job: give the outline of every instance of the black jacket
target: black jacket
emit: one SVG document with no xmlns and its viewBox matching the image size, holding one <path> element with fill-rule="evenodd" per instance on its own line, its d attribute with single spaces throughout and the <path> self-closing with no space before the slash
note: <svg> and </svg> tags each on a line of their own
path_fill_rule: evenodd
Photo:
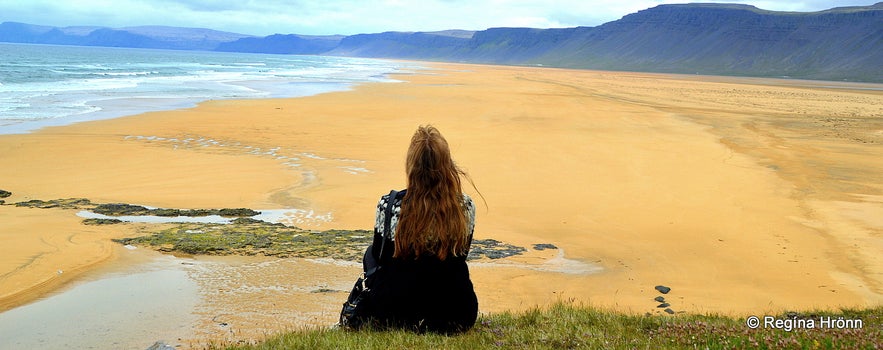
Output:
<svg viewBox="0 0 883 350">
<path fill-rule="evenodd" d="M 465 256 L 450 256 L 443 261 L 434 256 L 422 256 L 417 259 L 393 258 L 394 246 L 394 237 L 383 237 L 384 215 L 383 210 L 389 202 L 389 196 L 385 194 L 378 203 L 378 219 L 375 227 L 373 244 L 367 248 L 363 264 L 366 271 L 380 262 L 381 268 L 376 271 L 368 281 L 368 286 L 371 290 L 370 297 L 365 306 L 365 315 L 375 326 L 384 327 L 406 328 L 421 332 L 426 331 L 446 333 L 465 331 L 473 326 L 477 317 L 478 303 L 469 274 Z M 470 244 L 474 225 L 474 206 L 468 196 L 463 196 L 470 230 Z M 392 232 L 396 226 L 402 195 L 400 194 L 393 203 Z"/>
</svg>

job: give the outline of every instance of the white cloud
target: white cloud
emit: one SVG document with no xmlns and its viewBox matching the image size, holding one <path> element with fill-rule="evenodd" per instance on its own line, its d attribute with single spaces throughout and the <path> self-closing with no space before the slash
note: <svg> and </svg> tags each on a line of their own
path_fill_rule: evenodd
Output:
<svg viewBox="0 0 883 350">
<path fill-rule="evenodd" d="M 274 0 L 92 0 L 67 1 L 46 0 L 0 0 L 0 21 L 14 21 L 57 26 L 88 25 L 119 27 L 142 25 L 162 25 L 209 28 L 258 35 L 279 33 L 320 34 L 349 34 L 388 31 L 428 31 L 448 29 L 482 30 L 491 27 L 557 27 L 594 26 L 618 19 L 630 13 L 673 1 L 657 0 L 569 0 L 565 1 L 503 0 L 470 1 L 466 0 L 441 0 L 419 1 L 391 0 L 370 2 L 351 0 L 330 1 Z M 808 0 L 793 2 L 759 0 L 755 1 L 727 1 L 723 2 L 748 3 L 764 9 L 786 11 L 815 11 L 833 7 L 855 5 L 853 1 L 833 0 Z"/>
</svg>

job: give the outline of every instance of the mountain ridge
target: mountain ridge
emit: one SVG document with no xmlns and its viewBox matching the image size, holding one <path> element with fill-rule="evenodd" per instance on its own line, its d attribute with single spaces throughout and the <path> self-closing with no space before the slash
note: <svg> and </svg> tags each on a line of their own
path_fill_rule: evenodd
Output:
<svg viewBox="0 0 883 350">
<path fill-rule="evenodd" d="M 807 79 L 883 82 L 883 1 L 873 5 L 840 7 L 814 12 L 784 12 L 763 10 L 751 5 L 710 3 L 664 4 L 636 12 L 598 26 L 544 29 L 530 28 L 491 28 L 479 31 L 451 30 L 431 32 L 387 32 L 368 34 L 318 36 L 314 35 L 278 34 L 262 37 L 206 29 L 153 26 L 110 28 L 84 26 L 60 28 L 12 22 L 0 23 L 0 41 L 26 43 L 265 53 L 323 55 L 497 64 L 546 66 L 569 68 L 699 74 L 802 78 Z"/>
</svg>

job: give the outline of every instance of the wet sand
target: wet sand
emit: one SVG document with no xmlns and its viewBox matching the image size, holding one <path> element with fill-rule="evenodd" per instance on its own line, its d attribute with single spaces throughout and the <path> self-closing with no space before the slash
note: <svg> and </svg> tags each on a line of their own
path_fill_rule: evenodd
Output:
<svg viewBox="0 0 883 350">
<path fill-rule="evenodd" d="M 433 64 L 436 69 L 395 77 L 404 83 L 367 84 L 350 91 L 293 99 L 206 102 L 196 108 L 50 128 L 31 134 L 0 136 L 0 188 L 14 192 L 8 203 L 27 200 L 84 197 L 100 203 L 117 202 L 173 208 L 295 208 L 331 214 L 331 219 L 304 222 L 303 228 L 371 228 L 375 201 L 390 189 L 404 187 L 403 158 L 411 134 L 418 124 L 433 123 L 447 137 L 456 161 L 469 172 L 488 204 L 479 203 L 476 238 L 492 238 L 523 247 L 550 242 L 561 249 L 506 259 L 516 267 L 477 264 L 471 269 L 482 312 L 527 308 L 567 299 L 630 313 L 657 312 L 654 285 L 662 284 L 673 288 L 667 298 L 675 311 L 756 314 L 785 310 L 877 305 L 883 302 L 883 221 L 883 85 L 505 67 Z M 115 256 L 108 238 L 130 236 L 137 224 L 96 228 L 81 225 L 74 211 L 1 207 L 0 212 L 0 310 L 57 287 L 65 278 Z M 317 299 L 273 296 L 290 311 L 309 310 L 312 320 L 284 313 L 281 329 L 296 324 L 329 324 L 335 321 L 339 300 L 316 311 L 310 307 L 346 297 L 343 292 L 330 292 Z M 245 298 L 222 297 L 234 318 L 260 304 Z M 335 286 L 355 278 L 357 266 L 340 266 L 319 275 L 307 270 L 301 276 L 343 275 Z M 297 276 L 268 272 L 260 276 L 279 285 L 303 283 Z M 572 261 L 580 263 L 577 273 L 566 273 Z M 255 328 L 241 321 L 241 333 Z"/>
</svg>

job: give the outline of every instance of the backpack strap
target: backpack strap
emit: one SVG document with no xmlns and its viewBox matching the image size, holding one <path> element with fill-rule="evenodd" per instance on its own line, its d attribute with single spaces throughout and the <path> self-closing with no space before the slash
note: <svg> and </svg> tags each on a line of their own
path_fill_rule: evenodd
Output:
<svg viewBox="0 0 883 350">
<path fill-rule="evenodd" d="M 392 189 L 389 194 L 386 207 L 384 211 L 384 229 L 381 235 L 381 245 L 376 266 L 369 269 L 365 273 L 366 278 L 374 274 L 381 266 L 380 261 L 382 261 L 385 244 L 388 238 L 391 237 L 391 218 L 393 214 L 393 207 L 396 199 L 401 192 Z"/>
<path fill-rule="evenodd" d="M 393 215 L 393 208 L 394 204 L 399 192 L 395 190 L 391 190 L 389 194 L 388 199 L 387 205 L 385 209 L 384 226 L 384 230 L 381 235 L 382 239 L 383 237 L 380 251 L 378 256 L 382 259 L 386 240 L 392 236 L 391 227 L 391 218 Z"/>
</svg>

